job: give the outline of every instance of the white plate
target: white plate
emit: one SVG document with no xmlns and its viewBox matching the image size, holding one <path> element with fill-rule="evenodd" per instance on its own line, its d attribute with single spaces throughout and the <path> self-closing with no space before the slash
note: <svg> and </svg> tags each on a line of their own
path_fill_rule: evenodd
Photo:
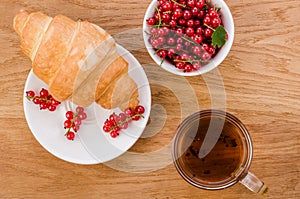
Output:
<svg viewBox="0 0 300 199">
<path fill-rule="evenodd" d="M 49 152 L 55 156 L 66 161 L 79 164 L 93 164 L 102 163 L 113 159 L 119 156 L 128 150 L 138 139 L 141 135 L 146 125 L 150 114 L 151 104 L 151 93 L 149 83 L 146 75 L 140 64 L 133 55 L 120 45 L 117 45 L 118 53 L 129 63 L 129 74 L 138 86 L 140 104 L 145 107 L 144 117 L 137 121 L 132 121 L 127 129 L 121 132 L 119 137 L 112 139 L 109 134 L 103 132 L 102 127 L 104 122 L 112 112 L 120 113 L 120 109 L 107 110 L 94 103 L 85 109 L 88 117 L 82 124 L 78 133 L 73 141 L 68 141 L 64 135 L 66 130 L 63 128 L 63 124 L 66 119 L 65 114 L 67 110 L 74 109 L 76 106 L 70 102 L 64 102 L 58 106 L 56 112 L 51 112 L 47 110 L 39 110 L 39 107 L 26 99 L 25 92 L 29 90 L 33 90 L 37 92 L 43 88 L 49 88 L 44 82 L 42 82 L 31 70 L 29 74 L 25 85 L 23 101 L 25 116 L 30 129 L 37 141 Z"/>
</svg>

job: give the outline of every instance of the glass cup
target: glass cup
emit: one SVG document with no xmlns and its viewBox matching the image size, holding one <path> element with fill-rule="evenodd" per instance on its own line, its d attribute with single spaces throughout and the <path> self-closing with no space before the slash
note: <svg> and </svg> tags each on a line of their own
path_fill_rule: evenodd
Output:
<svg viewBox="0 0 300 199">
<path fill-rule="evenodd" d="M 253 151 L 251 138 L 248 131 L 241 121 L 234 116 L 221 110 L 204 110 L 195 113 L 186 118 L 178 127 L 172 145 L 172 157 L 176 168 L 179 173 L 187 182 L 196 187 L 208 190 L 217 190 L 229 187 L 239 182 L 255 193 L 261 194 L 265 194 L 268 189 L 265 184 L 249 171 Z"/>
</svg>

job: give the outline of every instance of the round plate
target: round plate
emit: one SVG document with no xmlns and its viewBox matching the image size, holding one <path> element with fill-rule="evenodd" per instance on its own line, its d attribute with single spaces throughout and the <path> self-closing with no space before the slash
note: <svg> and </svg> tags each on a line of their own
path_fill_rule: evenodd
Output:
<svg viewBox="0 0 300 199">
<path fill-rule="evenodd" d="M 120 45 L 117 45 L 118 53 L 129 63 L 129 76 L 137 83 L 138 87 L 140 105 L 145 107 L 144 117 L 137 121 L 132 121 L 129 125 L 128 129 L 121 131 L 120 135 L 116 138 L 111 138 L 109 134 L 103 132 L 102 127 L 104 122 L 112 112 L 119 113 L 122 111 L 118 108 L 109 110 L 103 108 L 95 103 L 84 109 L 88 116 L 82 123 L 74 141 L 68 141 L 64 135 L 66 131 L 63 127 L 63 124 L 66 119 L 65 116 L 66 111 L 75 109 L 76 105 L 68 101 L 62 103 L 58 106 L 56 111 L 52 112 L 45 110 L 40 110 L 38 106 L 34 104 L 25 97 L 25 91 L 32 90 L 38 92 L 43 88 L 48 89 L 48 86 L 35 75 L 31 69 L 25 85 L 23 101 L 25 116 L 30 129 L 37 141 L 49 152 L 55 156 L 66 161 L 79 164 L 93 164 L 102 163 L 113 159 L 119 156 L 128 150 L 138 139 L 141 135 L 147 123 L 150 114 L 151 104 L 151 93 L 149 83 L 146 75 L 142 67 L 132 54 Z"/>
</svg>

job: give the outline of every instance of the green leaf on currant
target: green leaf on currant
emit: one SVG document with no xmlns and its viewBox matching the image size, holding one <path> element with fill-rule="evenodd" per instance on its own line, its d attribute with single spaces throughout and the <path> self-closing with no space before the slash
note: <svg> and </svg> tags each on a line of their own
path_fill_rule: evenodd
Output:
<svg viewBox="0 0 300 199">
<path fill-rule="evenodd" d="M 218 46 L 219 48 L 223 46 L 225 44 L 226 40 L 226 35 L 227 33 L 223 26 L 219 26 L 219 28 L 218 26 L 214 32 L 213 31 L 212 38 L 212 43 L 214 47 Z"/>
</svg>

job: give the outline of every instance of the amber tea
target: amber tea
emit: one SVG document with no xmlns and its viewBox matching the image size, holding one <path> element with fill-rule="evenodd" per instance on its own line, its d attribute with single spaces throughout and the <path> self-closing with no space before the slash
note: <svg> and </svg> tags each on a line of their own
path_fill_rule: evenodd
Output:
<svg viewBox="0 0 300 199">
<path fill-rule="evenodd" d="M 220 182 L 232 178 L 242 162 L 244 151 L 243 153 L 242 137 L 240 137 L 239 128 L 228 121 L 218 118 L 207 116 L 199 119 L 198 128 L 196 124 L 192 132 L 188 136 L 193 139 L 189 146 L 184 146 L 186 149 L 179 158 L 182 163 L 192 176 L 191 177 L 202 181 L 215 182 Z M 206 146 L 211 146 L 208 152 L 206 147 L 202 147 L 206 136 L 210 136 L 209 133 L 217 139 L 206 139 Z M 206 153 L 201 156 L 199 158 L 199 152 Z M 213 125 L 219 125 L 217 127 Z"/>
</svg>

